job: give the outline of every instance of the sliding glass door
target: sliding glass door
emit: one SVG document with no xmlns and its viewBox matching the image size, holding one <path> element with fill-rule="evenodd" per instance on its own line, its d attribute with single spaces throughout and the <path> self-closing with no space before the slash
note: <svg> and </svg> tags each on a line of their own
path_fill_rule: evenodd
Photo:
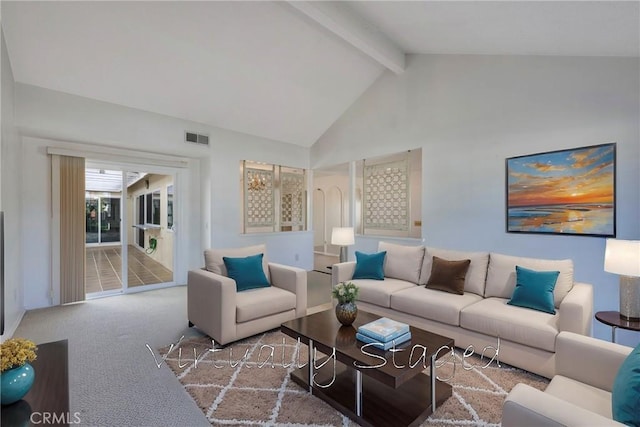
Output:
<svg viewBox="0 0 640 427">
<path fill-rule="evenodd" d="M 98 212 L 99 208 L 99 198 L 94 198 L 88 197 L 84 200 L 86 200 L 86 244 L 95 243 L 99 243 L 99 216 Z"/>
<path fill-rule="evenodd" d="M 120 197 L 87 196 L 85 200 L 86 212 L 86 244 L 116 243 L 121 241 L 121 218 L 120 207 L 121 201 Z"/>
<path fill-rule="evenodd" d="M 128 288 L 166 284 L 174 282 L 174 237 L 175 233 L 173 212 L 174 198 L 174 176 L 154 173 L 145 173 L 143 178 L 129 185 L 124 195 L 129 229 L 123 236 L 126 241 L 128 264 L 129 262 Z"/>
<path fill-rule="evenodd" d="M 128 171 L 121 165 L 92 162 L 85 175 L 85 216 L 86 220 L 85 289 L 91 298 L 146 289 L 174 284 L 174 238 L 175 232 L 173 211 L 174 195 L 174 175 L 157 173 Z"/>
<path fill-rule="evenodd" d="M 121 198 L 101 198 L 101 207 L 102 211 L 100 216 L 101 220 L 100 225 L 100 242 L 120 242 L 121 238 L 120 233 L 120 224 L 121 220 L 120 215 L 120 208 Z"/>
</svg>

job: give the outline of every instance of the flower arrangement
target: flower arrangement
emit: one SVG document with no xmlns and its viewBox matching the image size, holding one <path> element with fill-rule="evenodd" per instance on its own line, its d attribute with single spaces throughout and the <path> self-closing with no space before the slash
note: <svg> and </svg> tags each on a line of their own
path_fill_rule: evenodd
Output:
<svg viewBox="0 0 640 427">
<path fill-rule="evenodd" d="M 333 297 L 337 299 L 339 303 L 351 303 L 355 301 L 357 297 L 359 289 L 354 283 L 350 282 L 344 283 L 345 282 L 337 284 L 332 290 Z"/>
<path fill-rule="evenodd" d="M 25 363 L 35 361 L 37 348 L 33 341 L 22 338 L 12 338 L 0 344 L 0 360 L 1 367 L 0 372 L 4 372 L 10 369 L 24 365 Z"/>
</svg>

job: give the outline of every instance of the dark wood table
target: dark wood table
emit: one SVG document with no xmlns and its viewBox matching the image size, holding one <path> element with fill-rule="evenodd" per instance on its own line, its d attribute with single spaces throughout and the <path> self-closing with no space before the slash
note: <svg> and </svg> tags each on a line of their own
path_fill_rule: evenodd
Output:
<svg viewBox="0 0 640 427">
<path fill-rule="evenodd" d="M 22 400 L 7 406 L 3 406 L 1 412 L 2 426 L 59 425 L 67 425 L 81 421 L 69 412 L 68 352 L 68 344 L 67 340 L 38 344 L 37 357 L 32 363 L 35 373 L 35 380 L 31 389 Z"/>
<path fill-rule="evenodd" d="M 436 379 L 435 372 L 435 360 L 451 353 L 454 347 L 453 339 L 411 327 L 412 340 L 398 346 L 395 353 L 390 350 L 385 351 L 369 346 L 363 349 L 364 344 L 356 339 L 355 335 L 357 327 L 380 317 L 360 310 L 353 326 L 344 327 L 338 322 L 332 309 L 321 312 L 283 323 L 281 327 L 282 332 L 307 345 L 309 349 L 309 359 L 307 365 L 292 372 L 292 380 L 363 426 L 412 426 L 421 424 L 435 409 L 452 395 L 452 386 Z M 328 364 L 316 371 L 312 358 L 315 349 L 329 356 L 315 361 L 316 367 L 328 359 Z M 430 369 L 430 376 L 423 373 L 425 366 Z M 331 356 L 335 348 L 335 369 Z M 415 346 L 424 346 L 425 359 L 420 359 L 424 348 Z M 314 378 L 312 387 L 308 378 Z M 411 355 L 412 347 L 416 351 Z"/>
<path fill-rule="evenodd" d="M 628 320 L 621 317 L 619 311 L 600 311 L 595 314 L 595 318 L 602 323 L 603 323 L 612 327 L 612 336 L 611 341 L 615 343 L 615 334 L 617 328 L 625 329 L 635 331 L 640 331 L 640 320 Z"/>
</svg>

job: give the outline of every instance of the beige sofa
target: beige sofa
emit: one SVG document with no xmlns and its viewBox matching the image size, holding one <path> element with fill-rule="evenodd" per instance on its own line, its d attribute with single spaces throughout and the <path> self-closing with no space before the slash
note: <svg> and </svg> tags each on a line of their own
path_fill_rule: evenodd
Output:
<svg viewBox="0 0 640 427">
<path fill-rule="evenodd" d="M 457 347 L 466 348 L 471 345 L 478 354 L 487 348 L 487 355 L 494 354 L 489 347 L 499 347 L 499 360 L 549 378 L 556 374 L 556 338 L 562 330 L 584 335 L 590 335 L 593 310 L 593 290 L 591 285 L 573 282 L 573 264 L 571 260 L 546 260 L 510 256 L 496 253 L 455 251 L 421 246 L 407 246 L 380 242 L 378 251 L 386 251 L 383 281 L 366 279 L 351 280 L 356 263 L 352 261 L 333 265 L 332 280 L 334 287 L 338 282 L 352 281 L 359 286 L 358 307 L 381 316 L 389 317 L 454 339 Z M 555 315 L 507 304 L 515 288 L 515 265 L 541 271 L 560 271 L 554 293 Z M 464 281 L 464 294 L 460 295 L 424 288 L 430 276 L 433 256 L 448 260 L 471 260 Z"/>
<path fill-rule="evenodd" d="M 557 336 L 556 351 L 556 374 L 544 392 L 523 384 L 518 384 L 511 391 L 504 402 L 502 423 L 503 427 L 554 426 L 624 426 L 612 419 L 612 398 L 611 393 L 615 377 L 621 365 L 632 349 L 621 345 L 567 332 L 562 332 Z"/>
<path fill-rule="evenodd" d="M 306 315 L 307 303 L 307 278 L 306 271 L 302 269 L 268 262 L 265 255 L 263 262 L 264 273 L 272 286 L 236 292 L 236 282 L 228 276 L 222 257 L 245 257 L 267 252 L 264 244 L 249 247 L 229 249 L 210 249 L 205 251 L 205 268 L 188 272 L 187 295 L 189 327 L 194 325 L 222 345 L 278 327 L 284 322 Z"/>
</svg>

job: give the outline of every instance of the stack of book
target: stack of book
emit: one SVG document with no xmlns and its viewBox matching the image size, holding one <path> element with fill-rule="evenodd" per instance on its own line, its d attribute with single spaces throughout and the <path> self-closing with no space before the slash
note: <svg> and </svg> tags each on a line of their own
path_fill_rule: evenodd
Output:
<svg viewBox="0 0 640 427">
<path fill-rule="evenodd" d="M 397 346 L 411 339 L 411 333 L 408 325 L 388 318 L 381 318 L 366 324 L 359 327 L 356 334 L 356 338 L 361 341 L 370 344 L 374 344 L 375 347 L 383 350 L 387 350 L 393 346 Z"/>
</svg>

